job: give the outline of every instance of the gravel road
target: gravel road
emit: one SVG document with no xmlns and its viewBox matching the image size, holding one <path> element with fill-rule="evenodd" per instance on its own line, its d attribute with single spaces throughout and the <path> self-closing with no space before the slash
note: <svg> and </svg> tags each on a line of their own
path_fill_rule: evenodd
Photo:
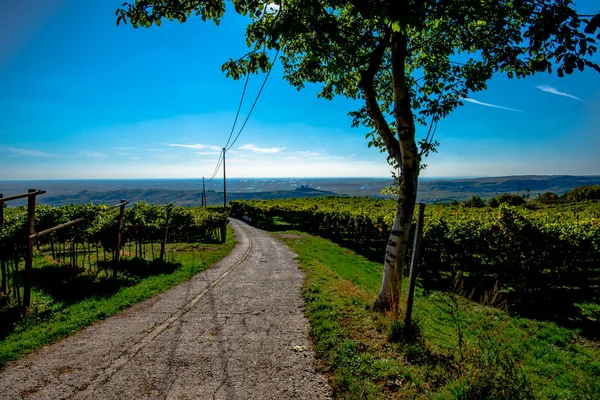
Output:
<svg viewBox="0 0 600 400">
<path fill-rule="evenodd" d="M 208 270 L 166 292 L 103 321 L 8 365 L 0 373 L 0 398 L 7 399 L 330 399 L 330 390 L 324 377 L 315 371 L 315 358 L 307 337 L 307 321 L 303 315 L 304 302 L 299 293 L 303 278 L 290 250 L 265 232 L 232 219 L 231 223 L 239 242 L 230 255 Z"/>
</svg>

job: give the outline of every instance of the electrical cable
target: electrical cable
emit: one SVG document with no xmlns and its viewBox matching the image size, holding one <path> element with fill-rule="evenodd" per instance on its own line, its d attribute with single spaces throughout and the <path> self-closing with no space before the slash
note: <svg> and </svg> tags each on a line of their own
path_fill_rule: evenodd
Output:
<svg viewBox="0 0 600 400">
<path fill-rule="evenodd" d="M 236 124 L 239 116 L 245 94 L 249 79 L 250 74 L 249 73 L 246 75 L 246 79 L 242 94 L 234 121 L 233 125 L 226 144 L 225 143 L 224 149 L 225 147 L 226 149 L 229 144 L 235 129 Z"/>
<path fill-rule="evenodd" d="M 230 149 L 235 143 L 238 139 L 250 117 L 264 88 L 276 61 L 280 50 L 278 49 L 271 63 L 271 67 L 267 73 L 259 91 L 255 100 L 240 130 L 233 141 L 229 147 L 226 147 L 226 151 Z"/>
<path fill-rule="evenodd" d="M 208 182 L 211 182 L 214 178 L 218 172 L 220 168 L 222 161 L 222 155 L 223 157 L 222 151 L 221 153 L 218 160 L 217 164 L 213 173 L 210 179 L 208 179 Z"/>
<path fill-rule="evenodd" d="M 232 148 L 240 136 L 250 117 L 253 111 L 264 88 L 279 54 L 280 50 L 278 49 L 271 63 L 271 66 L 268 71 L 248 114 L 242 126 L 231 144 L 230 143 L 239 115 L 243 102 L 249 79 L 249 73 L 247 74 L 245 83 L 240 101 L 234 122 L 229 136 L 227 142 L 223 148 L 227 151 Z M 223 152 L 221 152 L 214 171 L 208 182 L 211 182 L 215 177 L 219 171 L 223 161 Z"/>
</svg>

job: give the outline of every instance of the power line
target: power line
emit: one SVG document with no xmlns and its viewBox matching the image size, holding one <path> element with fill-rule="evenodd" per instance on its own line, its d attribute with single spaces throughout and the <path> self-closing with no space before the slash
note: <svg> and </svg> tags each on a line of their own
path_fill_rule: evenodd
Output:
<svg viewBox="0 0 600 400">
<path fill-rule="evenodd" d="M 278 49 L 271 63 L 271 67 L 268 71 L 263 82 L 255 100 L 240 130 L 235 138 L 229 147 L 226 147 L 226 150 L 229 150 L 235 143 L 239 137 L 243 130 L 251 115 L 263 90 L 271 72 L 276 61 L 280 50 Z"/>
<path fill-rule="evenodd" d="M 215 177 L 220 169 L 221 166 L 224 161 L 225 152 L 232 148 L 240 136 L 250 117 L 266 84 L 278 56 L 280 50 L 278 49 L 271 63 L 271 66 L 268 71 L 248 114 L 242 126 L 231 144 L 230 143 L 232 135 L 235 129 L 245 94 L 249 78 L 249 73 L 247 74 L 245 83 L 235 119 L 227 142 L 223 148 L 223 151 L 220 155 L 213 173 L 208 182 L 211 182 Z"/>
<path fill-rule="evenodd" d="M 217 163 L 217 164 L 213 173 L 211 177 L 208 181 L 209 182 L 211 182 L 214 178 L 218 172 L 219 171 L 222 160 L 222 154 L 221 152 Z"/>
<path fill-rule="evenodd" d="M 249 79 L 250 74 L 249 73 L 246 75 L 246 79 L 241 98 L 239 104 L 234 122 L 230 133 L 227 142 L 224 147 L 225 147 L 226 149 L 229 144 L 233 134 L 240 112 L 245 94 Z"/>
</svg>

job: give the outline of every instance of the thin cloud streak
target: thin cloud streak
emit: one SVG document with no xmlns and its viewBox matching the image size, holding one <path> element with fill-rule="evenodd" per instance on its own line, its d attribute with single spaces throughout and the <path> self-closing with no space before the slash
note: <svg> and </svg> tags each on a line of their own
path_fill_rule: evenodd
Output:
<svg viewBox="0 0 600 400">
<path fill-rule="evenodd" d="M 38 150 L 17 148 L 8 146 L 0 146 L 0 152 L 5 152 L 11 155 L 22 156 L 45 157 L 53 158 L 60 156 L 56 154 L 52 154 Z"/>
<path fill-rule="evenodd" d="M 258 147 L 253 144 L 246 144 L 240 147 L 239 148 L 239 149 L 244 150 L 248 150 L 253 151 L 259 153 L 266 153 L 273 154 L 278 153 L 284 150 L 285 148 L 286 147 L 276 148 L 277 147 L 269 148 L 264 148 Z"/>
<path fill-rule="evenodd" d="M 203 149 L 222 150 L 218 146 L 214 146 L 201 144 L 167 144 L 168 146 L 173 147 L 180 147 L 192 149 Z"/>
<path fill-rule="evenodd" d="M 103 153 L 95 151 L 84 151 L 79 153 L 78 152 L 78 157 L 84 158 L 99 159 L 109 158 L 109 156 Z"/>
<path fill-rule="evenodd" d="M 545 92 L 557 95 L 574 99 L 579 101 L 584 102 L 581 98 L 578 97 L 565 92 L 560 91 L 555 88 L 548 85 L 537 85 L 536 88 Z"/>
<path fill-rule="evenodd" d="M 489 107 L 507 110 L 517 112 L 522 112 L 524 111 L 520 110 L 503 106 L 483 102 L 470 98 L 463 98 L 460 100 L 484 106 Z"/>
</svg>

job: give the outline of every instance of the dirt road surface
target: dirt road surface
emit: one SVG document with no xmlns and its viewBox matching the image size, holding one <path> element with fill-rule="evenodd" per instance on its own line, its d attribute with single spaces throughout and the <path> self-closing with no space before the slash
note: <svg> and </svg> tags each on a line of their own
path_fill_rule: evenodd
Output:
<svg viewBox="0 0 600 400">
<path fill-rule="evenodd" d="M 315 371 L 315 358 L 307 337 L 307 321 L 303 315 L 303 301 L 299 292 L 303 278 L 291 251 L 268 234 L 238 221 L 231 220 L 239 242 L 230 255 L 210 269 L 196 276 L 191 280 L 121 313 L 84 329 L 78 333 L 8 365 L 0 373 L 0 398 L 5 399 L 317 399 L 329 399 L 330 390 L 324 377 Z"/>
</svg>

